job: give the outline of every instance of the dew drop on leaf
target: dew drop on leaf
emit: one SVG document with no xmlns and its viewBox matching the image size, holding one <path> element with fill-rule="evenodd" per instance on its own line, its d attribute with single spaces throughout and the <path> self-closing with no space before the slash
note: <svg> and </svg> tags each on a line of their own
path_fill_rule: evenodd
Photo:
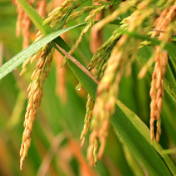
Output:
<svg viewBox="0 0 176 176">
<path fill-rule="evenodd" d="M 82 86 L 82 84 L 80 82 L 76 87 L 75 89 L 78 91 L 80 91 Z"/>
</svg>

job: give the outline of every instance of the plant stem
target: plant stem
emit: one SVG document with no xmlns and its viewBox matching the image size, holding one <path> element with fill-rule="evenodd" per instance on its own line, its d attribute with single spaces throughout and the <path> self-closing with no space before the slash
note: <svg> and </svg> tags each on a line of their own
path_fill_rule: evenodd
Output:
<svg viewBox="0 0 176 176">
<path fill-rule="evenodd" d="M 57 46 L 62 53 L 76 65 L 85 73 L 91 78 L 98 84 L 99 84 L 99 82 L 86 68 L 78 61 L 67 52 L 62 48 L 58 45 Z"/>
</svg>

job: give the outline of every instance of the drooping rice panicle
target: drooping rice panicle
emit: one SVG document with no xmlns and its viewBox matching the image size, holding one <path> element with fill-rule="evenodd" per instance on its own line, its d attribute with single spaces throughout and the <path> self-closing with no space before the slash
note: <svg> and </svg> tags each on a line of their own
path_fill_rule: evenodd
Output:
<svg viewBox="0 0 176 176">
<path fill-rule="evenodd" d="M 151 99 L 150 110 L 151 108 L 150 117 L 150 124 L 151 140 L 153 140 L 155 135 L 154 134 L 154 121 L 157 120 L 157 127 L 156 138 L 159 143 L 159 141 L 161 132 L 161 128 L 160 124 L 161 124 L 160 114 L 162 110 L 162 100 L 164 96 L 164 78 L 167 66 L 168 59 L 168 55 L 166 51 L 163 48 L 167 42 L 171 41 L 171 35 L 173 30 L 173 26 L 171 22 L 175 19 L 176 15 L 176 2 L 174 5 L 169 8 L 165 9 L 157 19 L 155 23 L 155 29 L 157 30 L 152 33 L 152 38 L 158 36 L 158 39 L 162 41 L 160 45 L 155 48 L 156 53 L 155 60 L 155 65 L 154 70 L 152 76 L 151 88 L 150 93 Z M 158 31 L 166 31 L 163 33 Z"/>
<path fill-rule="evenodd" d="M 24 126 L 25 128 L 23 134 L 21 147 L 20 152 L 20 168 L 22 171 L 24 161 L 27 156 L 28 150 L 30 146 L 30 143 L 31 139 L 30 135 L 32 131 L 33 123 L 34 123 L 37 110 L 41 103 L 41 99 L 43 95 L 43 85 L 45 80 L 48 76 L 49 72 L 51 68 L 52 57 L 53 53 L 53 49 L 51 50 L 48 44 L 42 50 L 41 56 L 40 57 L 37 63 L 37 67 L 34 71 L 31 77 L 32 82 L 30 84 L 27 91 L 28 91 L 28 103 L 25 116 Z"/>
<path fill-rule="evenodd" d="M 103 41 L 103 36 L 101 28 L 100 30 L 98 30 L 94 27 L 92 27 L 91 32 L 90 47 L 91 50 L 93 54 L 95 54 L 97 49 L 102 45 Z M 98 21 L 96 20 L 101 20 L 103 17 L 104 13 L 102 10 L 102 12 L 97 15 L 96 14 L 95 20 Z M 94 3 L 98 5 L 100 3 L 96 2 Z"/>
<path fill-rule="evenodd" d="M 18 1 L 16 1 L 13 3 L 17 5 L 17 11 L 18 15 L 16 25 L 16 35 L 19 36 L 20 36 L 20 35 L 22 31 L 23 41 L 23 49 L 24 49 L 29 46 L 30 32 L 31 34 L 30 30 L 31 26 L 31 21 L 27 14 L 25 12 L 22 8 L 20 4 L 19 5 Z M 34 0 L 28 0 L 28 2 L 31 6 L 34 2 Z"/>
</svg>

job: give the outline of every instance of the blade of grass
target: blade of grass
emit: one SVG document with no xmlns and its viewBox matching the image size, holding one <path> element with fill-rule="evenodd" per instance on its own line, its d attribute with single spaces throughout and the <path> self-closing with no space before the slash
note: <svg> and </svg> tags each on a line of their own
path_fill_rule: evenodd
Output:
<svg viewBox="0 0 176 176">
<path fill-rule="evenodd" d="M 176 129 L 175 116 L 174 116 L 176 112 L 175 107 L 175 103 L 166 93 L 165 96 L 163 103 L 163 110 L 161 116 L 162 114 L 162 119 L 164 126 L 165 127 L 170 138 L 173 142 L 176 147 L 176 139 L 175 135 L 176 133 Z"/>
<path fill-rule="evenodd" d="M 146 125 L 145 125 L 137 115 L 130 110 L 124 105 L 119 101 L 117 101 L 118 106 L 120 107 L 125 114 L 134 125 L 136 128 L 141 134 L 148 142 L 149 143 L 151 143 L 150 134 L 150 132 Z M 167 164 L 167 165 L 171 171 L 174 176 L 176 172 L 176 170 L 175 165 L 173 163 L 167 155 L 163 154 L 163 150 L 161 146 L 155 141 L 157 140 L 153 140 L 152 145 L 155 149 L 163 158 Z"/>
<path fill-rule="evenodd" d="M 176 65 L 173 61 L 172 59 L 169 59 L 170 66 L 172 71 L 173 76 L 176 80 Z"/>
<path fill-rule="evenodd" d="M 120 137 L 118 133 L 116 131 L 116 137 L 118 138 L 122 145 L 125 156 L 127 161 L 135 176 L 144 176 L 144 172 L 143 171 L 134 157 L 129 149 L 124 142 Z"/>
<path fill-rule="evenodd" d="M 167 67 L 167 71 L 169 72 L 168 76 L 168 80 L 171 82 L 173 87 L 176 88 L 176 72 L 175 65 L 172 59 L 171 60 L 169 56 Z M 166 77 L 167 79 L 167 74 Z"/>
<path fill-rule="evenodd" d="M 80 27 L 86 24 L 84 23 L 70 27 L 66 28 L 56 31 L 53 32 L 47 35 L 47 36 L 36 42 L 35 42 L 21 52 L 15 56 L 10 60 L 0 67 L 0 79 L 1 79 L 9 73 L 23 62 L 32 55 L 36 53 L 37 51 L 47 44 L 52 41 L 59 36 L 64 33 L 68 31 L 77 27 Z"/>
</svg>

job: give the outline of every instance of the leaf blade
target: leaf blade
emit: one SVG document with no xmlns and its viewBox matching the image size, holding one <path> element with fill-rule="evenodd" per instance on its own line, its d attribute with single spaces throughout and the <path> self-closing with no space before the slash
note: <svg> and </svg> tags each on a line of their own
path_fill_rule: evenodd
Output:
<svg viewBox="0 0 176 176">
<path fill-rule="evenodd" d="M 15 56 L 10 60 L 4 64 L 0 67 L 0 79 L 1 79 L 9 73 L 23 62 L 28 58 L 34 54 L 40 49 L 44 46 L 52 41 L 62 34 L 68 31 L 77 27 L 79 27 L 85 25 L 85 23 L 83 23 L 70 27 L 66 28 L 56 31 L 53 32 L 49 34 L 45 37 L 36 42 L 35 42 L 21 52 Z"/>
</svg>

